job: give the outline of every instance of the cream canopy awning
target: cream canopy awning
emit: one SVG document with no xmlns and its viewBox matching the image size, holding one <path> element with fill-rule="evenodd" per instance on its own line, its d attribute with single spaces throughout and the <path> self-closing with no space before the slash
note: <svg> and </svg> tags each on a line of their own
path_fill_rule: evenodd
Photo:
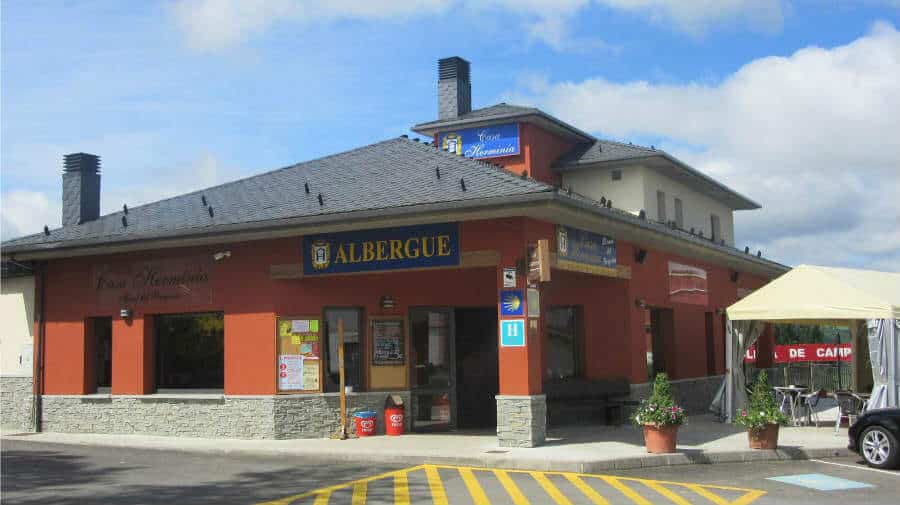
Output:
<svg viewBox="0 0 900 505">
<path fill-rule="evenodd" d="M 852 320 L 877 319 L 900 319 L 900 273 L 895 273 L 804 265 L 800 265 L 727 308 L 728 319 L 735 321 L 740 320 L 774 321 L 816 324 Z"/>
</svg>

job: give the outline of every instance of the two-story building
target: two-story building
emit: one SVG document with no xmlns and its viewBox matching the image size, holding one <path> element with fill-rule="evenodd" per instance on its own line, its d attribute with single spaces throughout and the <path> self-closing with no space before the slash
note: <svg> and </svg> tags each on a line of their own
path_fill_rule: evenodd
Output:
<svg viewBox="0 0 900 505">
<path fill-rule="evenodd" d="M 548 395 L 604 383 L 625 385 L 624 398 L 640 395 L 655 372 L 669 372 L 678 395 L 694 410 L 704 409 L 724 373 L 724 307 L 787 270 L 785 266 L 734 247 L 732 212 L 760 206 L 659 150 L 600 140 L 540 110 L 503 104 L 472 110 L 469 62 L 449 57 L 438 62 L 438 119 L 412 128 L 432 140 L 421 142 L 404 136 L 148 204 L 100 216 L 100 158 L 82 153 L 66 155 L 63 176 L 63 227 L 4 242 L 2 257 L 34 265 L 39 318 L 36 333 L 36 386 L 42 429 L 58 431 L 266 438 L 322 437 L 339 430 L 339 390 L 342 374 L 350 411 L 381 407 L 389 393 L 404 399 L 408 428 L 419 431 L 495 425 L 501 446 L 532 446 L 545 441 Z"/>
</svg>

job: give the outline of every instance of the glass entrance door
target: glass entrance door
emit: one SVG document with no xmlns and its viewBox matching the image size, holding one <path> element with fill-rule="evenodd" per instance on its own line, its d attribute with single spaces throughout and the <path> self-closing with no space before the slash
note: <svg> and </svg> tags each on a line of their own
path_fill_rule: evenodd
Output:
<svg viewBox="0 0 900 505">
<path fill-rule="evenodd" d="M 453 309 L 427 309 L 423 308 L 410 310 L 411 360 L 412 429 L 419 431 L 445 430 L 456 426 L 455 397 L 454 336 Z"/>
</svg>

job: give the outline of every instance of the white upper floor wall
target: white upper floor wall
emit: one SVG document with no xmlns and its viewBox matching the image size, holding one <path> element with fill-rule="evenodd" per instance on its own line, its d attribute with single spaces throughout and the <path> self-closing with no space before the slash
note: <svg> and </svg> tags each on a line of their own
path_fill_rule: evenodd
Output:
<svg viewBox="0 0 900 505">
<path fill-rule="evenodd" d="M 702 231 L 704 237 L 709 238 L 713 233 L 714 221 L 718 221 L 716 243 L 723 239 L 726 245 L 734 246 L 733 210 L 722 202 L 686 185 L 672 179 L 654 169 L 638 164 L 615 168 L 587 168 L 563 173 L 563 187 L 571 187 L 574 192 L 596 200 L 603 198 L 611 200 L 614 207 L 637 214 L 644 209 L 648 220 L 667 222 L 676 221 L 679 228 L 689 231 L 693 228 L 698 235 Z M 664 202 L 664 214 L 660 213 L 658 202 Z"/>
<path fill-rule="evenodd" d="M 7 278 L 2 280 L 0 299 L 0 376 L 32 376 L 33 334 L 35 284 L 33 276 Z"/>
</svg>

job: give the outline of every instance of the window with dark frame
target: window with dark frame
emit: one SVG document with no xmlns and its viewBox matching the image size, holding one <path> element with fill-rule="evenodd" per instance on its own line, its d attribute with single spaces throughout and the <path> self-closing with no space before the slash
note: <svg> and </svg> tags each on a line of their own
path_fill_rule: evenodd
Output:
<svg viewBox="0 0 900 505">
<path fill-rule="evenodd" d="M 677 228 L 684 229 L 684 224 L 683 203 L 681 199 L 675 197 L 674 202 L 675 219 Z"/>
<path fill-rule="evenodd" d="M 224 389 L 224 314 L 220 311 L 206 313 L 189 313 L 155 316 L 157 372 L 157 387 L 163 389 Z"/>
<path fill-rule="evenodd" d="M 665 223 L 667 219 L 666 204 L 665 192 L 657 190 L 657 199 L 658 221 L 664 223 Z"/>
<path fill-rule="evenodd" d="M 711 240 L 716 241 L 721 240 L 721 228 L 719 216 L 712 214 L 711 217 Z"/>
<path fill-rule="evenodd" d="M 547 347 L 546 360 L 546 374 L 548 379 L 574 377 L 582 376 L 581 365 L 581 307 L 567 306 L 564 307 L 549 307 L 546 312 Z"/>
<path fill-rule="evenodd" d="M 333 308 L 325 310 L 324 327 L 325 348 L 327 353 L 326 362 L 324 392 L 335 392 L 339 390 L 338 321 L 343 319 L 343 327 L 345 375 L 345 385 L 353 387 L 353 391 L 361 391 L 363 387 L 363 333 L 364 329 L 362 324 L 363 314 L 360 308 Z"/>
</svg>

